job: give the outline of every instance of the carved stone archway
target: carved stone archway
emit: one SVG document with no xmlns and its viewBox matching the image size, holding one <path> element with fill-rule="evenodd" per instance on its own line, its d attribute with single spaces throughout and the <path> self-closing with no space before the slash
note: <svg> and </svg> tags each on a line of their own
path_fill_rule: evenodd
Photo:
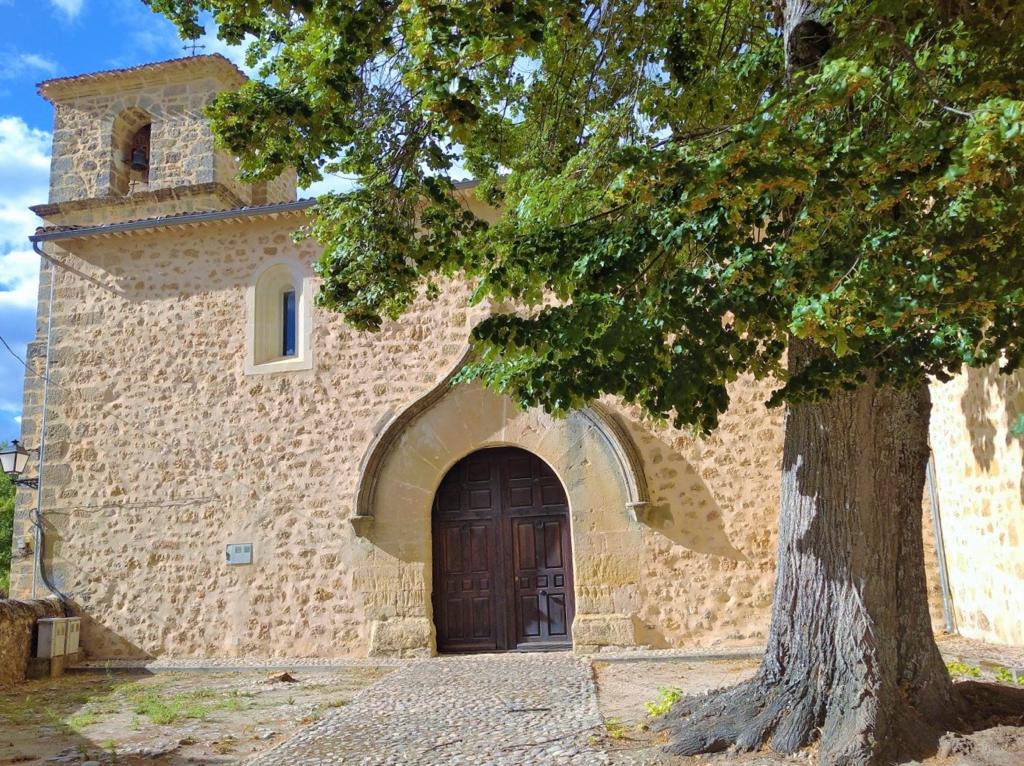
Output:
<svg viewBox="0 0 1024 766">
<path fill-rule="evenodd" d="M 637 449 L 609 409 L 599 404 L 558 419 L 538 410 L 520 411 L 512 401 L 475 384 L 450 385 L 450 377 L 390 422 L 374 442 L 363 461 L 352 524 L 358 535 L 374 548 L 373 557 L 391 572 L 386 579 L 368 577 L 374 591 L 363 593 L 370 630 L 371 655 L 422 654 L 436 651 L 431 609 L 431 507 L 437 487 L 448 470 L 465 455 L 488 446 L 517 446 L 542 458 L 561 479 L 569 499 L 576 584 L 576 617 L 573 627 L 573 647 L 578 651 L 591 651 L 601 646 L 635 646 L 635 614 L 639 607 L 638 581 L 641 532 L 635 516 L 648 504 L 647 487 Z"/>
</svg>

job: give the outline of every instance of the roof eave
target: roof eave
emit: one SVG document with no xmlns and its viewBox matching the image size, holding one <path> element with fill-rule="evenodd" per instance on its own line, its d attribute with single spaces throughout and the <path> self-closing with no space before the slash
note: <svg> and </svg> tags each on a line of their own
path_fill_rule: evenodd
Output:
<svg viewBox="0 0 1024 766">
<path fill-rule="evenodd" d="M 295 201 L 271 204 L 253 207 L 180 214 L 161 218 L 155 218 L 50 231 L 40 230 L 29 237 L 30 241 L 39 243 L 99 236 L 173 226 L 205 223 L 258 216 L 301 212 L 315 205 L 316 199 L 304 199 Z"/>
</svg>

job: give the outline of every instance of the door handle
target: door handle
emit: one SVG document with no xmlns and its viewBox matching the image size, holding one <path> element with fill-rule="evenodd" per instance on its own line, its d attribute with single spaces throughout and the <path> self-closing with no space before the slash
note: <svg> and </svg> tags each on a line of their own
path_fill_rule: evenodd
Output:
<svg viewBox="0 0 1024 766">
<path fill-rule="evenodd" d="M 539 595 L 544 596 L 548 595 L 546 590 L 541 590 L 539 594 Z"/>
</svg>

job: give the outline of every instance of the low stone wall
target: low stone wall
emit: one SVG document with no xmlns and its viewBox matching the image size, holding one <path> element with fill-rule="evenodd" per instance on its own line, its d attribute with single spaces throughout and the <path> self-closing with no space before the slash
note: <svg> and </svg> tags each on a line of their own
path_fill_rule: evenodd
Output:
<svg viewBox="0 0 1024 766">
<path fill-rule="evenodd" d="M 56 617 L 64 615 L 59 601 L 50 599 L 29 601 L 0 600 L 0 687 L 14 684 L 25 680 L 31 649 L 33 626 L 36 620 L 43 617 Z"/>
</svg>

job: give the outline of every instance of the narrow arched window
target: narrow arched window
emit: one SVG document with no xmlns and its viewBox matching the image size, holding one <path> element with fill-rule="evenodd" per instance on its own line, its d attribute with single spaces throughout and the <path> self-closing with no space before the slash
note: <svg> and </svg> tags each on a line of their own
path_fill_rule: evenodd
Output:
<svg viewBox="0 0 1024 766">
<path fill-rule="evenodd" d="M 268 266 L 259 273 L 247 293 L 247 329 L 246 372 L 250 374 L 311 368 L 312 364 L 310 348 L 312 279 L 296 262 L 284 261 Z"/>
<path fill-rule="evenodd" d="M 296 290 L 287 288 L 282 295 L 282 357 L 294 357 L 297 352 L 296 340 L 297 320 Z"/>
</svg>

